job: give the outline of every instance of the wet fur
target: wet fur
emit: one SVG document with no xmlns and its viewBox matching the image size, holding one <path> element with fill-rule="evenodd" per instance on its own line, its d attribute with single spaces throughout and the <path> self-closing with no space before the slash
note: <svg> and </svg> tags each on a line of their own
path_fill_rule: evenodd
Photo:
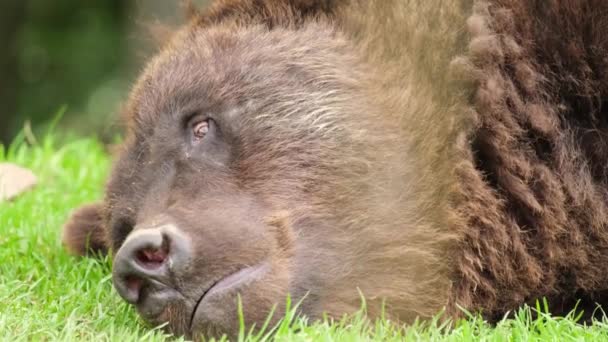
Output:
<svg viewBox="0 0 608 342">
<path fill-rule="evenodd" d="M 608 281 L 608 246 L 606 194 L 607 127 L 605 101 L 608 90 L 608 37 L 608 3 L 600 0 L 477 0 L 305 1 L 216 1 L 209 10 L 194 16 L 188 26 L 177 33 L 145 71 L 143 79 L 164 67 L 163 61 L 178 57 L 194 45 L 219 68 L 209 92 L 221 99 L 229 94 L 238 99 L 256 93 L 277 101 L 249 105 L 266 110 L 242 120 L 244 140 L 259 128 L 269 132 L 264 139 L 244 141 L 238 168 L 245 188 L 271 202 L 274 212 L 268 219 L 281 232 L 283 251 L 305 250 L 300 267 L 320 269 L 328 278 L 314 285 L 304 274 L 292 280 L 313 288 L 313 300 L 335 316 L 359 307 L 358 289 L 367 298 L 371 316 L 378 313 L 383 298 L 389 298 L 388 311 L 395 320 L 412 321 L 416 316 L 429 317 L 446 306 L 450 315 L 459 316 L 458 305 L 495 319 L 522 304 L 546 295 L 558 306 L 584 296 L 600 302 Z M 275 69 L 261 69 L 254 79 L 240 80 L 225 76 L 234 65 L 254 65 L 259 58 L 276 58 Z M 126 112 L 132 140 L 155 120 L 131 108 Z M 81 254 L 83 244 L 73 219 L 66 230 L 68 249 Z M 179 84 L 183 76 L 171 73 L 156 94 L 159 98 L 170 97 L 172 84 Z M 306 84 L 307 93 L 288 93 L 293 84 L 281 79 L 295 70 L 293 82 Z M 106 239 L 118 247 L 124 238 L 119 231 L 107 232 Z M 133 173 L 134 163 L 117 164 L 115 174 Z M 135 88 L 130 103 L 141 102 L 138 94 L 148 85 L 142 81 Z M 122 197 L 114 193 L 105 202 L 110 209 Z M 292 226 L 307 227 L 294 236 L 288 233 Z M 344 262 L 340 266 L 326 261 L 335 256 Z M 229 45 L 232 55 L 215 55 Z M 136 210 L 136 203 L 120 203 L 121 207 Z M 131 162 L 138 158 L 137 151 L 128 151 Z M 276 124 L 261 127 L 270 116 Z M 266 180 L 282 173 L 271 186 Z M 123 182 L 125 192 L 136 191 Z M 293 110 L 306 105 L 315 110 Z"/>
</svg>

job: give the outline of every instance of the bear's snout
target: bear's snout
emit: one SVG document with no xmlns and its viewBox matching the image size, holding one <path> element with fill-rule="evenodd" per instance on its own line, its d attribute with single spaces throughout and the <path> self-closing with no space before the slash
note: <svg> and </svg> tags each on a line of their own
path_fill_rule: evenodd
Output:
<svg viewBox="0 0 608 342">
<path fill-rule="evenodd" d="M 128 302 L 137 306 L 138 310 L 147 318 L 154 318 L 161 314 L 169 303 L 181 297 L 174 283 L 176 278 L 184 268 L 189 266 L 192 256 L 190 241 L 187 236 L 171 223 L 156 227 L 137 227 L 129 236 L 123 245 L 116 253 L 113 268 L 113 281 L 118 294 Z"/>
</svg>

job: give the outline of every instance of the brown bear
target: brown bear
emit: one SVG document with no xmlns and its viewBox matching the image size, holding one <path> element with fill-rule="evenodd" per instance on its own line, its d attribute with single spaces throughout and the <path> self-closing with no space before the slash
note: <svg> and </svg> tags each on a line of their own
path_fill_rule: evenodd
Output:
<svg viewBox="0 0 608 342">
<path fill-rule="evenodd" d="M 462 307 L 493 320 L 527 302 L 546 296 L 555 310 L 569 310 L 576 299 L 602 303 L 608 283 L 608 33 L 608 0 L 218 0 L 174 34 L 145 70 L 132 91 L 125 113 L 128 132 L 107 186 L 105 200 L 77 210 L 64 229 L 64 243 L 75 254 L 111 250 L 114 255 L 113 280 L 118 293 L 152 323 L 168 322 L 168 329 L 177 334 L 233 334 L 238 329 L 237 298 L 241 299 L 245 322 L 261 324 L 274 306 L 279 318 L 287 296 L 301 301 L 300 312 L 308 317 L 335 316 L 358 310 L 363 295 L 371 318 L 383 311 L 392 320 L 402 322 L 429 317 L 445 308 L 449 317 L 457 317 Z"/>
</svg>

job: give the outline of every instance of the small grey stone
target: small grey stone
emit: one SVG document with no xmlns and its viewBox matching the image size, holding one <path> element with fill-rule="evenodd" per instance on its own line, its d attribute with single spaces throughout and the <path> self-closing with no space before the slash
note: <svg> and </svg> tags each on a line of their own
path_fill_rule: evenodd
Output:
<svg viewBox="0 0 608 342">
<path fill-rule="evenodd" d="M 10 200 L 35 186 L 37 182 L 37 177 L 29 170 L 10 163 L 0 163 L 0 201 Z"/>
</svg>

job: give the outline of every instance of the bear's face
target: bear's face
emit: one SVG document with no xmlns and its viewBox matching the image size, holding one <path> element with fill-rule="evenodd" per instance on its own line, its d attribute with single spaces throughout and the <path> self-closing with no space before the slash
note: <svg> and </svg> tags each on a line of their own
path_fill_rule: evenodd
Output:
<svg viewBox="0 0 608 342">
<path fill-rule="evenodd" d="M 281 317 L 288 294 L 295 300 L 306 297 L 301 309 L 311 317 L 331 308 L 332 304 L 318 300 L 347 267 L 341 257 L 340 248 L 350 248 L 343 234 L 351 234 L 345 229 L 339 229 L 341 210 L 348 210 L 346 200 L 335 191 L 353 191 L 341 183 L 347 177 L 342 171 L 359 176 L 364 175 L 368 167 L 364 156 L 357 153 L 357 139 L 374 125 L 364 120 L 367 111 L 354 78 L 354 64 L 340 38 L 317 27 L 299 30 L 299 35 L 277 29 L 271 33 L 255 27 L 245 30 L 218 27 L 205 30 L 189 29 L 179 33 L 168 48 L 152 61 L 133 91 L 128 108 L 129 132 L 108 184 L 105 202 L 105 219 L 115 257 L 113 272 L 115 287 L 124 299 L 135 305 L 146 320 L 155 323 L 169 322 L 170 331 L 187 334 L 204 333 L 213 335 L 238 332 L 237 302 L 241 299 L 245 321 L 261 325 L 275 306 L 275 317 Z M 337 313 L 359 301 L 359 294 L 354 284 L 341 299 L 336 299 Z M 348 130 L 340 126 L 346 116 L 355 119 Z"/>
<path fill-rule="evenodd" d="M 155 323 L 171 322 L 173 331 L 188 333 L 191 328 L 198 331 L 203 323 L 211 323 L 223 332 L 236 330 L 237 292 L 241 297 L 245 306 L 267 313 L 287 295 L 289 276 L 288 263 L 292 249 L 290 231 L 284 218 L 278 216 L 261 196 L 241 186 L 237 170 L 232 169 L 232 143 L 222 131 L 221 119 L 205 115 L 182 125 L 182 119 L 175 120 L 176 125 L 170 130 L 170 122 L 163 123 L 163 132 L 172 134 L 159 139 L 152 135 L 143 147 L 127 144 L 124 157 L 119 160 L 116 170 L 133 170 L 124 177 L 122 171 L 115 172 L 108 186 L 107 199 L 111 232 L 116 253 L 114 268 L 114 282 L 120 294 L 135 305 L 146 319 Z M 135 164 L 131 158 L 133 151 L 144 151 Z"/>
</svg>

